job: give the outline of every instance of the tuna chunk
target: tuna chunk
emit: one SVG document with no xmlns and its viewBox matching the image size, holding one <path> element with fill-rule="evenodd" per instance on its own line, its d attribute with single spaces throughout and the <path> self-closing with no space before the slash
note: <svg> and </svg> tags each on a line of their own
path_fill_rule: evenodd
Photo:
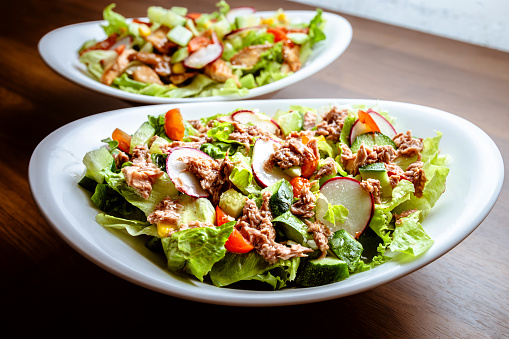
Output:
<svg viewBox="0 0 509 339">
<path fill-rule="evenodd" d="M 180 218 L 179 212 L 184 207 L 176 200 L 171 199 L 170 197 L 167 197 L 161 201 L 155 208 L 153 212 L 147 216 L 147 220 L 152 224 L 157 224 L 163 222 L 168 224 L 177 225 Z"/>
<path fill-rule="evenodd" d="M 122 172 L 126 180 L 128 186 L 132 187 L 141 197 L 148 199 L 152 190 L 152 185 L 165 173 L 152 163 L 147 147 L 144 145 L 140 145 L 133 148 L 132 166 L 127 166 L 122 168 Z"/>
</svg>

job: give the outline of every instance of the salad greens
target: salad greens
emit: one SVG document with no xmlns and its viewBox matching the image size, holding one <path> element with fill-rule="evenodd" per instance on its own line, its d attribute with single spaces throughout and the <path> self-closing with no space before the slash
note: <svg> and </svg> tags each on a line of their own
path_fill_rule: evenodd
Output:
<svg viewBox="0 0 509 339">
<path fill-rule="evenodd" d="M 334 105 L 317 108 L 294 106 L 278 110 L 272 119 L 257 110 L 239 108 L 231 112 L 222 112 L 194 121 L 183 120 L 177 108 L 148 118 L 132 135 L 115 130 L 110 137 L 104 139 L 105 146 L 87 153 L 82 161 L 87 169 L 78 185 L 90 192 L 91 199 L 100 211 L 95 220 L 102 226 L 122 230 L 145 241 L 151 250 L 165 254 L 169 271 L 186 273 L 201 281 L 218 286 L 241 286 L 249 280 L 251 286 L 275 288 L 316 286 L 335 282 L 395 259 L 395 255 L 415 257 L 427 251 L 434 244 L 422 224 L 445 189 L 448 157 L 439 153 L 441 134 L 425 138 L 413 137 L 410 132 L 392 134 L 393 145 L 375 144 L 368 149 L 362 144 L 357 153 L 351 153 L 352 137 L 359 125 L 384 130 L 381 121 L 371 126 L 366 114 L 376 118 L 381 115 L 390 127 L 395 119 L 378 107 L 352 104 L 342 106 Z M 284 160 L 289 161 L 308 149 L 316 151 L 302 163 L 287 168 L 276 158 L 294 152 Z M 342 192 L 326 188 L 339 183 L 348 184 Z M 369 213 L 359 216 L 359 211 L 365 202 L 370 206 Z M 351 164 L 361 158 L 366 155 L 360 167 L 361 171 Z M 265 142 L 275 142 L 275 148 L 258 147 Z M 208 169 L 204 177 L 195 166 Z M 374 131 L 364 129 L 360 135 L 367 136 Z M 386 182 L 380 182 L 381 174 L 391 178 Z M 351 198 L 358 204 L 352 207 L 347 203 Z M 271 161 L 277 161 L 270 170 L 266 168 Z M 300 151 L 291 148 L 296 142 Z M 264 120 L 268 125 L 254 124 Z M 291 132 L 285 125 L 296 127 Z M 149 194 L 142 194 L 148 185 Z M 390 190 L 384 190 L 384 185 L 390 185 Z M 310 160 L 314 167 L 309 171 Z M 145 184 L 137 185 L 136 179 Z"/>
<path fill-rule="evenodd" d="M 261 17 L 253 7 L 232 8 L 222 0 L 216 4 L 217 10 L 211 13 L 190 13 L 184 7 L 172 7 L 168 9 L 157 6 L 148 7 L 146 19 L 128 19 L 114 11 L 116 4 L 111 4 L 103 10 L 103 19 L 107 22 L 101 26 L 108 37 L 101 41 L 94 40 L 86 41 L 79 50 L 79 59 L 87 68 L 91 76 L 102 83 L 127 92 L 159 97 L 176 98 L 246 95 L 250 89 L 262 86 L 284 78 L 300 69 L 312 51 L 314 45 L 326 38 L 323 29 L 325 21 L 321 10 L 317 9 L 316 14 L 310 22 L 293 23 L 281 8 L 269 17 Z"/>
</svg>

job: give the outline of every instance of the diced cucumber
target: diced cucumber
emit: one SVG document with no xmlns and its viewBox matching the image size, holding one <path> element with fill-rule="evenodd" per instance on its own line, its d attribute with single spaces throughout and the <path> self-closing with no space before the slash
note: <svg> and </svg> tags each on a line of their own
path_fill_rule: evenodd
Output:
<svg viewBox="0 0 509 339">
<path fill-rule="evenodd" d="M 302 221 L 297 217 L 290 212 L 292 211 L 288 211 L 283 214 L 272 220 L 272 222 L 276 223 L 278 229 L 281 230 L 288 239 L 296 242 L 303 245 L 307 244 L 308 240 L 312 240 L 312 234 L 307 232 L 308 226 Z"/>
<path fill-rule="evenodd" d="M 270 208 L 273 216 L 277 217 L 281 215 L 289 210 L 293 202 L 293 191 L 292 187 L 288 181 L 283 179 L 279 182 L 279 186 L 270 198 L 269 203 Z"/>
<path fill-rule="evenodd" d="M 283 131 L 284 135 L 288 135 L 290 132 L 295 131 L 300 131 L 303 127 L 304 120 L 303 118 L 303 114 L 299 111 L 294 111 L 289 113 L 282 115 L 278 118 L 277 122 Z"/>
<path fill-rule="evenodd" d="M 242 193 L 238 192 L 234 189 L 230 189 L 221 194 L 219 203 L 219 207 L 227 214 L 232 217 L 237 218 L 242 214 L 244 206 L 246 201 L 246 197 Z"/>
<path fill-rule="evenodd" d="M 232 31 L 232 26 L 230 22 L 225 18 L 227 17 L 222 16 L 221 19 L 217 20 L 212 26 L 212 28 L 216 33 L 219 39 L 222 39 L 224 36 Z"/>
<path fill-rule="evenodd" d="M 131 139 L 130 149 L 130 153 L 132 153 L 132 151 L 135 147 L 139 145 L 146 144 L 151 137 L 155 135 L 155 130 L 153 126 L 147 121 L 143 123 L 133 135 Z"/>
<path fill-rule="evenodd" d="M 287 36 L 287 38 L 291 40 L 293 43 L 301 45 L 308 41 L 309 41 L 310 38 L 308 34 L 302 33 L 288 33 Z"/>
<path fill-rule="evenodd" d="M 183 207 L 181 211 L 179 212 L 180 216 L 178 223 L 178 225 L 182 225 L 194 220 L 202 222 L 208 222 L 214 224 L 216 219 L 215 208 L 209 200 L 205 198 L 195 198 L 185 195 L 183 195 L 179 202 Z"/>
<path fill-rule="evenodd" d="M 340 259 L 329 257 L 322 259 L 309 260 L 305 265 L 302 271 L 298 276 L 296 280 L 296 283 L 302 286 L 307 287 L 320 286 L 336 282 L 348 278 L 349 274 L 348 264 Z"/>
<path fill-rule="evenodd" d="M 169 27 L 181 26 L 185 24 L 187 20 L 187 18 L 181 15 L 174 11 L 165 9 L 161 7 L 157 6 L 150 6 L 147 11 L 147 15 L 150 21 L 156 23 L 168 26 Z"/>
<path fill-rule="evenodd" d="M 383 146 L 386 145 L 393 146 L 394 149 L 396 149 L 396 146 L 393 140 L 389 137 L 379 132 L 369 132 L 371 133 L 366 133 L 358 135 L 355 139 L 351 147 L 352 152 L 357 152 L 360 147 L 362 142 L 364 142 L 365 147 L 371 148 L 375 145 Z"/>
<path fill-rule="evenodd" d="M 353 237 L 347 232 L 343 229 L 342 229 L 335 232 L 329 240 L 329 247 L 332 252 L 340 259 L 347 263 L 350 270 L 354 269 L 356 264 L 359 262 L 363 249 L 362 245 Z"/>
<path fill-rule="evenodd" d="M 300 54 L 299 58 L 302 64 L 304 64 L 312 53 L 312 50 L 310 41 L 308 39 L 308 41 L 302 44 L 300 50 Z"/>
<path fill-rule="evenodd" d="M 183 46 L 185 47 L 181 47 L 175 51 L 171 57 L 171 63 L 173 64 L 178 63 L 182 61 L 186 58 L 188 57 L 189 53 L 187 46 Z"/>
<path fill-rule="evenodd" d="M 261 20 L 260 16 L 256 15 L 246 15 L 244 16 L 237 16 L 235 20 L 235 24 L 238 29 L 248 27 L 257 26 L 261 24 Z"/>
<path fill-rule="evenodd" d="M 359 172 L 363 180 L 372 179 L 379 180 L 381 188 L 381 197 L 390 197 L 392 194 L 392 188 L 384 163 L 379 162 L 377 163 L 369 164 L 359 168 Z"/>
<path fill-rule="evenodd" d="M 287 169 L 284 169 L 283 172 L 284 173 L 292 177 L 292 178 L 296 177 L 300 177 L 301 175 L 301 167 L 299 166 L 293 166 Z"/>
<path fill-rule="evenodd" d="M 240 78 L 239 81 L 241 83 L 242 87 L 250 89 L 257 87 L 254 76 L 250 73 Z"/>
<path fill-rule="evenodd" d="M 160 146 L 167 144 L 168 144 L 168 141 L 165 139 L 161 137 L 158 137 L 152 144 L 149 151 L 150 151 L 151 154 L 163 154 L 163 152 L 160 148 Z"/>
<path fill-rule="evenodd" d="M 195 25 L 192 19 L 187 19 L 187 21 L 185 25 L 186 28 L 190 30 L 193 34 L 194 36 L 198 36 L 200 34 Z"/>
<path fill-rule="evenodd" d="M 172 8 L 171 6 L 171 11 L 172 11 L 179 15 L 184 16 L 187 14 L 188 10 L 188 9 L 184 7 L 174 6 Z"/>
<path fill-rule="evenodd" d="M 188 29 L 182 26 L 176 26 L 170 30 L 167 34 L 168 39 L 176 43 L 181 46 L 187 46 L 189 42 L 193 36 L 193 33 Z"/>
</svg>

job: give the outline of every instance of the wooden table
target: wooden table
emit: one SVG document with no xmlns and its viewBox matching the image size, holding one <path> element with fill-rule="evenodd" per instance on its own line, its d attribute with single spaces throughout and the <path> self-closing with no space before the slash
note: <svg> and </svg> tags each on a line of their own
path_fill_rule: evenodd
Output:
<svg viewBox="0 0 509 339">
<path fill-rule="evenodd" d="M 50 30 L 73 23 L 100 19 L 102 9 L 109 4 L 108 0 L 60 1 L 10 1 L 4 4 L 4 16 L 1 24 L 0 49 L 0 145 L 3 153 L 0 159 L 0 303 L 2 310 L 0 336 L 13 329 L 21 337 L 49 334 L 76 336 L 113 334 L 117 337 L 138 330 L 147 335 L 162 329 L 167 336 L 180 329 L 186 334 L 196 334 L 195 327 L 229 335 L 232 328 L 238 329 L 233 335 L 277 333 L 278 337 L 294 332 L 302 335 L 329 334 L 350 336 L 419 338 L 452 337 L 468 338 L 487 337 L 500 338 L 509 336 L 509 187 L 505 185 L 497 203 L 483 223 L 463 242 L 444 256 L 418 271 L 398 280 L 359 294 L 330 301 L 298 306 L 266 308 L 239 308 L 196 303 L 156 293 L 121 279 L 90 262 L 67 245 L 43 219 L 37 210 L 30 194 L 27 178 L 28 163 L 33 150 L 45 136 L 62 125 L 89 115 L 113 109 L 129 107 L 128 103 L 83 89 L 58 76 L 43 63 L 37 52 L 37 41 Z M 430 106 L 454 113 L 476 124 L 491 136 L 507 160 L 509 155 L 509 54 L 354 17 L 343 15 L 353 26 L 353 40 L 347 51 L 326 69 L 299 83 L 261 98 L 302 98 L 306 97 L 369 98 L 408 102 Z M 192 11 L 212 11 L 215 0 L 176 1 L 168 2 L 153 0 L 149 4 L 165 6 L 186 6 Z M 131 0 L 118 2 L 117 10 L 128 17 L 144 16 L 149 3 Z M 255 3 L 258 10 L 291 9 L 314 9 L 307 6 L 280 0 L 262 0 Z M 249 321 L 254 321 L 269 328 L 257 330 Z M 239 0 L 231 0 L 231 6 L 250 4 Z"/>
</svg>

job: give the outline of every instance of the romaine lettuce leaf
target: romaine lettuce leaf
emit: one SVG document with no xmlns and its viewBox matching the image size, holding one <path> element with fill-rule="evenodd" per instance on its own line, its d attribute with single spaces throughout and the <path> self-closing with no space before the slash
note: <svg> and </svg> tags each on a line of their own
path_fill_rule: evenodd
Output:
<svg viewBox="0 0 509 339">
<path fill-rule="evenodd" d="M 108 21 L 108 24 L 103 26 L 102 27 L 105 33 L 109 36 L 114 33 L 118 33 L 120 35 L 128 31 L 128 26 L 125 20 L 125 17 L 113 11 L 117 4 L 112 3 L 103 10 L 103 16 L 104 20 Z"/>
<path fill-rule="evenodd" d="M 81 55 L 79 61 L 87 66 L 87 69 L 89 72 L 96 80 L 100 80 L 104 71 L 102 64 L 103 63 L 108 65 L 110 61 L 115 60 L 118 54 L 113 50 L 91 50 L 86 52 Z"/>
<path fill-rule="evenodd" d="M 243 193 L 246 195 L 259 193 L 259 188 L 254 182 L 254 176 L 252 171 L 251 162 L 251 158 L 248 156 L 246 156 L 240 152 L 236 152 L 231 158 L 232 161 L 235 165 L 229 177 L 230 181 Z"/>
<path fill-rule="evenodd" d="M 191 274 L 201 281 L 203 281 L 204 276 L 208 274 L 216 262 L 222 259 L 226 253 L 226 249 L 224 245 L 231 233 L 236 222 L 232 221 L 217 227 L 203 227 L 187 229 L 182 231 L 175 232 L 171 237 L 167 237 L 162 239 L 163 248 L 168 261 L 168 268 L 173 271 L 183 271 Z"/>
<path fill-rule="evenodd" d="M 112 216 L 104 213 L 100 213 L 95 218 L 98 223 L 103 226 L 109 228 L 120 229 L 124 229 L 132 236 L 148 235 L 151 236 L 158 236 L 156 226 L 152 225 L 148 222 L 133 220 L 126 219 Z"/>
<path fill-rule="evenodd" d="M 313 19 L 311 21 L 309 25 L 309 29 L 310 45 L 311 47 L 316 43 L 326 38 L 325 34 L 323 31 L 323 27 L 324 21 L 322 17 L 323 10 L 322 12 L 321 8 L 316 10 L 317 13 Z"/>
<path fill-rule="evenodd" d="M 396 252 L 401 252 L 416 256 L 421 254 L 428 250 L 434 242 L 424 230 L 419 222 L 419 218 L 420 210 L 408 216 L 399 220 L 393 233 L 393 238 L 389 248 L 392 251 Z"/>
</svg>

